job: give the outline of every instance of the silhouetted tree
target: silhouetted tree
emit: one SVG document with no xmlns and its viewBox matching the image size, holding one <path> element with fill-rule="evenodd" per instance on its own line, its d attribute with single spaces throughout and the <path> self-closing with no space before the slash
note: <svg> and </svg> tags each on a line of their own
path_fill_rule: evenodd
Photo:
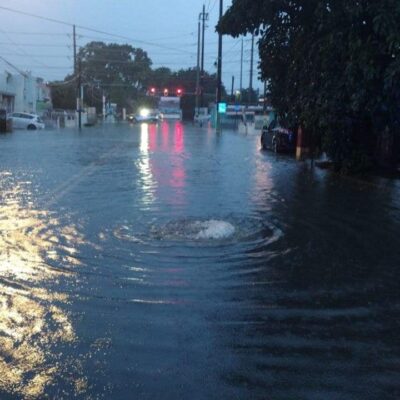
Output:
<svg viewBox="0 0 400 400">
<path fill-rule="evenodd" d="M 268 80 L 272 103 L 282 119 L 301 124 L 312 138 L 321 142 L 338 169 L 347 170 L 365 169 L 372 163 L 385 157 L 393 161 L 399 139 L 400 27 L 400 8 L 397 0 L 366 0 L 358 1 L 336 0 L 233 0 L 233 4 L 225 14 L 217 28 L 224 33 L 236 36 L 247 33 L 255 33 L 260 36 L 259 43 L 261 78 Z M 392 148 L 384 145 L 391 142 Z M 382 149 L 391 154 L 382 154 Z"/>
</svg>

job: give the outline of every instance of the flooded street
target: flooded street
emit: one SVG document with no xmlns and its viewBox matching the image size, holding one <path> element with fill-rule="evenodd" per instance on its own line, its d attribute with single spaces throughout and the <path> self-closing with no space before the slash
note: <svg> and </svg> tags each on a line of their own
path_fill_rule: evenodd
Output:
<svg viewBox="0 0 400 400">
<path fill-rule="evenodd" d="M 400 182 L 382 179 L 342 178 L 295 161 L 290 157 L 260 151 L 259 137 L 226 131 L 219 137 L 213 131 L 179 123 L 153 125 L 118 125 L 84 129 L 34 132 L 22 131 L 0 136 L 0 399 L 166 399 L 383 400 L 400 398 Z"/>
</svg>

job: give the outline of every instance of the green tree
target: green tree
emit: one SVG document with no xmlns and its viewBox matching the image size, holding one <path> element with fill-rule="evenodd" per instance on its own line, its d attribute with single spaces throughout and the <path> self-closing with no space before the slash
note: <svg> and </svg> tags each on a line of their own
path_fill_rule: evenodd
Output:
<svg viewBox="0 0 400 400">
<path fill-rule="evenodd" d="M 81 63 L 82 78 L 84 83 L 87 88 L 87 92 L 91 92 L 93 97 L 101 98 L 100 94 L 100 90 L 106 92 L 111 101 L 116 103 L 121 107 L 126 107 L 131 108 L 133 100 L 141 96 L 145 95 L 151 72 L 151 61 L 146 52 L 138 48 L 134 48 L 130 45 L 108 44 L 101 42 L 92 42 L 81 48 L 78 54 L 78 58 Z M 89 94 L 88 99 L 92 98 Z"/>
<path fill-rule="evenodd" d="M 173 73 L 171 81 L 174 87 L 183 87 L 182 108 L 184 119 L 193 119 L 195 108 L 196 90 L 197 68 L 189 68 L 187 69 L 182 69 L 174 73 Z M 211 103 L 215 102 L 216 98 L 216 91 L 218 82 L 216 74 L 211 74 L 206 71 L 204 71 L 202 82 L 203 97 L 204 105 L 207 106 Z M 226 98 L 226 92 L 224 87 L 222 87 L 222 97 Z"/>
<path fill-rule="evenodd" d="M 158 96 L 149 96 L 148 90 L 152 87 L 158 88 L 158 95 L 167 87 L 172 95 L 178 87 L 183 90 L 182 103 L 184 118 L 193 118 L 195 104 L 196 82 L 197 72 L 196 68 L 191 68 L 173 71 L 166 67 L 162 67 L 152 70 L 152 63 L 146 52 L 141 49 L 136 49 L 129 45 L 107 44 L 100 42 L 91 42 L 80 49 L 78 55 L 84 92 L 85 105 L 94 106 L 100 111 L 102 107 L 102 96 L 106 94 L 107 100 L 118 104 L 120 108 L 125 107 L 131 112 L 135 112 L 140 106 L 156 107 Z M 54 82 L 52 86 L 53 103 L 56 108 L 76 108 L 76 102 L 78 75 L 67 76 L 63 82 Z M 217 81 L 216 75 L 205 72 L 203 78 L 204 101 L 206 105 L 215 100 Z M 223 96 L 226 91 L 223 87 Z"/>
<path fill-rule="evenodd" d="M 50 85 L 52 96 L 52 103 L 54 109 L 63 109 L 74 110 L 76 107 L 76 99 L 77 87 L 76 82 L 66 79 L 66 81 L 56 81 L 51 83 Z"/>
<path fill-rule="evenodd" d="M 161 67 L 152 71 L 150 77 L 150 86 L 157 88 L 160 90 L 169 87 L 171 80 L 173 72 L 168 68 L 166 67 Z"/>
<path fill-rule="evenodd" d="M 345 0 L 235 0 L 218 26 L 219 31 L 236 36 L 247 33 L 259 34 L 260 67 L 262 78 L 268 80 L 272 103 L 281 117 L 291 123 L 301 124 L 315 143 L 321 143 L 339 170 L 355 170 L 368 167 L 372 162 L 386 157 L 390 163 L 394 161 L 395 150 L 399 140 L 399 124 L 400 32 L 398 21 L 400 17 L 400 8 L 397 0 L 366 0 L 350 2 Z M 382 154 L 381 149 L 388 150 L 387 142 L 393 145 L 388 154 Z"/>
</svg>

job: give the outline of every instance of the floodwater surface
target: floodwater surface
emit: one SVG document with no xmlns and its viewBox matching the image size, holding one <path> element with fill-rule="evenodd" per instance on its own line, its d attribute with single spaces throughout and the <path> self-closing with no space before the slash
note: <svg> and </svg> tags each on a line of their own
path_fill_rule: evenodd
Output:
<svg viewBox="0 0 400 400">
<path fill-rule="evenodd" d="M 309 164 L 296 162 L 290 157 L 259 151 L 259 137 L 226 131 L 217 136 L 213 131 L 179 123 L 133 126 L 122 124 L 89 129 L 31 132 L 19 131 L 0 137 L 0 399 L 153 399 L 379 400 L 400 399 L 400 183 L 393 180 L 345 178 L 310 168 Z"/>
</svg>

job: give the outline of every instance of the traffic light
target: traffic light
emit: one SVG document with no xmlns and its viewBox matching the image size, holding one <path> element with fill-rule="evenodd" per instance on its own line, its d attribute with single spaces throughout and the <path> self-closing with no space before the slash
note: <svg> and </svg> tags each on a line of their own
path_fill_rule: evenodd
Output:
<svg viewBox="0 0 400 400">
<path fill-rule="evenodd" d="M 182 96 L 183 92 L 184 91 L 180 88 L 179 87 L 176 91 L 177 96 Z"/>
<path fill-rule="evenodd" d="M 166 87 L 163 92 L 164 94 L 164 96 L 168 96 L 169 91 L 168 90 Z"/>
<path fill-rule="evenodd" d="M 150 93 L 151 95 L 155 95 L 156 91 L 156 88 L 155 87 L 151 87 L 150 89 Z"/>
</svg>

